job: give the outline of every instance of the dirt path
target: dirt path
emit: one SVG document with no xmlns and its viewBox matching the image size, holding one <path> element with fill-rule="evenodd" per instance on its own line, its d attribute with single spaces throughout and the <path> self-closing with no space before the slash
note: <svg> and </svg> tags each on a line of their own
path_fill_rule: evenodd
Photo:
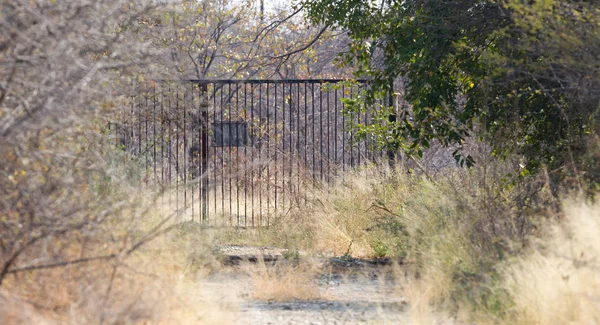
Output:
<svg viewBox="0 0 600 325">
<path fill-rule="evenodd" d="M 301 301 L 264 301 L 253 298 L 253 279 L 248 273 L 248 269 L 253 267 L 250 262 L 243 267 L 232 266 L 225 268 L 220 272 L 208 276 L 202 286 L 202 290 L 235 311 L 236 317 L 234 323 L 239 324 L 354 324 L 407 324 L 408 320 L 405 311 L 406 304 L 403 297 L 397 291 L 391 280 L 385 275 L 388 271 L 385 266 L 373 266 L 362 269 L 350 269 L 341 273 L 339 268 L 335 268 L 325 267 L 328 271 L 321 272 L 315 277 L 314 284 L 318 290 L 318 299 Z M 237 252 L 233 260 L 254 258 L 257 248 L 227 247 L 224 251 L 226 256 L 234 256 L 231 252 Z M 271 259 L 276 259 L 283 252 L 276 249 L 259 249 L 263 255 L 267 250 Z"/>
</svg>

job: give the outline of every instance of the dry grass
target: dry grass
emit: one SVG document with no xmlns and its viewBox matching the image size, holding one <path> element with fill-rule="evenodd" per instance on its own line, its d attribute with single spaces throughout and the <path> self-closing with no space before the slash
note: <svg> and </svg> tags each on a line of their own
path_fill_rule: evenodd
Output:
<svg viewBox="0 0 600 325">
<path fill-rule="evenodd" d="M 456 242 L 460 233 L 440 232 L 440 240 L 447 243 L 423 257 L 428 261 L 419 279 L 408 278 L 404 288 L 410 307 L 409 311 L 411 319 L 415 324 L 453 323 L 455 319 L 483 324 L 600 324 L 600 205 L 590 204 L 577 200 L 567 200 L 563 208 L 564 217 L 547 223 L 541 227 L 542 231 L 533 241 L 532 248 L 528 251 L 518 254 L 509 261 L 496 260 L 494 267 L 500 271 L 495 281 L 489 279 L 478 283 L 482 287 L 489 286 L 484 290 L 489 296 L 479 296 L 478 305 L 468 305 L 464 299 L 459 310 L 446 303 L 440 304 L 442 298 L 455 296 L 460 299 L 464 295 L 475 295 L 480 292 L 471 288 L 457 296 L 456 288 L 457 284 L 456 273 L 438 258 L 445 255 L 463 258 L 476 253 L 476 251 L 453 252 L 451 248 L 458 246 L 450 242 Z M 486 275 L 480 272 L 474 275 L 485 279 Z"/>
<path fill-rule="evenodd" d="M 600 204 L 587 204 L 580 201 L 569 201 L 564 207 L 565 219 L 549 225 L 549 236 L 537 241 L 533 252 L 522 257 L 506 269 L 506 287 L 510 292 L 514 303 L 513 314 L 507 323 L 520 324 L 600 324 Z"/>
<path fill-rule="evenodd" d="M 437 295 L 436 292 L 435 281 L 410 281 L 405 285 L 403 294 L 406 298 L 408 302 L 408 313 L 412 324 L 430 325 L 443 323 L 451 324 L 450 319 L 444 312 L 439 310 L 434 306 L 431 303 Z"/>
<path fill-rule="evenodd" d="M 38 324 L 42 325 L 53 324 L 44 313 L 36 309 L 25 301 L 14 296 L 6 291 L 2 291 L 0 294 L 0 324 Z"/>
<path fill-rule="evenodd" d="M 599 274 L 600 230 L 599 207 L 574 202 L 565 206 L 565 219 L 549 227 L 548 236 L 538 242 L 531 253 L 508 263 L 506 256 L 519 256 L 520 250 L 511 251 L 510 239 L 518 245 L 521 233 L 516 232 L 517 213 L 512 203 L 521 195 L 518 188 L 501 188 L 477 171 L 448 173 L 433 180 L 398 170 L 367 168 L 348 175 L 336 185 L 309 193 L 310 206 L 274 217 L 272 227 L 252 229 L 204 229 L 191 224 L 180 225 L 176 230 L 151 242 L 126 258 L 65 268 L 27 273 L 9 277 L 0 296 L 0 323 L 71 323 L 224 324 L 236 322 L 237 306 L 224 293 L 207 290 L 203 285 L 205 275 L 218 269 L 219 265 L 211 250 L 214 244 L 276 245 L 293 251 L 299 249 L 326 256 L 346 254 L 363 257 L 390 256 L 404 265 L 395 278 L 406 278 L 400 287 L 405 291 L 393 293 L 407 297 L 410 316 L 415 324 L 430 324 L 451 319 L 448 315 L 485 323 L 545 324 L 552 323 L 600 323 L 600 278 Z M 319 266 L 304 258 L 270 265 L 263 261 L 245 268 L 253 282 L 252 298 L 271 301 L 324 299 L 315 281 Z M 87 243 L 89 252 L 100 253 L 138 238 L 171 210 L 167 205 L 156 205 L 146 215 L 134 209 L 122 213 L 133 215 L 126 224 L 111 224 L 116 241 Z M 82 243 L 60 243 L 66 255 L 77 255 L 82 247 Z"/>
<path fill-rule="evenodd" d="M 191 240 L 180 227 L 149 242 L 130 254 L 121 258 L 15 274 L 7 278 L 0 296 L 0 324 L 94 324 L 98 323 L 121 324 L 235 324 L 237 307 L 218 297 L 220 293 L 203 290 L 204 276 L 217 269 L 219 265 L 211 251 L 209 239 Z M 140 197 L 140 202 L 151 206 L 150 212 L 143 214 L 136 209 L 122 213 L 139 213 L 139 218 L 123 218 L 129 222 L 111 225 L 115 233 L 133 231 L 125 240 L 133 240 L 155 226 L 167 215 L 164 208 Z M 128 242 L 115 242 L 87 242 L 99 254 L 110 250 L 116 245 L 126 245 Z M 48 242 L 48 245 L 67 245 L 79 246 L 75 243 Z"/>
<path fill-rule="evenodd" d="M 419 175 L 411 175 L 402 170 L 391 170 L 383 168 L 367 168 L 349 175 L 337 184 L 315 195 L 314 205 L 307 211 L 312 250 L 322 253 L 370 257 L 389 256 L 405 264 L 408 275 L 405 287 L 414 323 L 431 323 L 436 319 L 446 319 L 443 309 L 454 315 L 460 314 L 472 319 L 472 311 L 487 313 L 486 319 L 500 319 L 510 305 L 506 290 L 499 287 L 497 267 L 509 254 L 517 254 L 519 244 L 531 230 L 532 212 L 519 211 L 521 198 L 532 198 L 544 203 L 549 191 L 543 181 L 532 187 L 526 184 L 503 187 L 499 175 L 505 175 L 505 170 L 495 165 L 466 171 L 451 170 L 433 180 Z M 532 197 L 530 191 L 537 193 Z"/>
<path fill-rule="evenodd" d="M 454 263 L 450 257 L 463 258 L 463 263 L 469 262 L 462 257 L 470 257 L 469 237 L 463 236 L 472 229 L 462 229 L 465 219 L 461 198 L 466 201 L 471 200 L 468 193 L 457 193 L 452 186 L 456 179 L 449 177 L 438 183 L 432 182 L 423 177 L 408 175 L 404 170 L 392 170 L 380 168 L 368 168 L 350 175 L 336 186 L 325 189 L 310 215 L 310 222 L 314 224 L 313 233 L 314 248 L 319 251 L 329 251 L 335 255 L 349 254 L 353 256 L 368 257 L 390 256 L 415 262 L 417 258 L 414 249 L 419 249 L 419 253 L 435 254 L 442 253 L 446 256 L 429 256 L 430 258 L 443 264 L 435 268 Z M 420 249 L 418 235 L 427 238 L 428 250 Z M 479 215 L 470 217 L 472 221 L 478 219 Z M 457 194 L 463 196 L 457 199 Z"/>
<path fill-rule="evenodd" d="M 373 223 L 378 211 L 371 210 L 377 198 L 374 192 L 377 187 L 377 183 L 382 178 L 374 176 L 371 169 L 352 175 L 348 175 L 347 179 L 336 186 L 327 188 L 317 195 L 316 203 L 311 218 L 315 225 L 314 230 L 314 239 L 315 250 L 330 253 L 334 255 L 372 256 L 374 254 L 369 241 L 367 230 Z"/>
<path fill-rule="evenodd" d="M 315 279 L 319 267 L 307 260 L 301 260 L 285 261 L 272 265 L 267 265 L 261 258 L 256 265 L 246 265 L 245 269 L 251 277 L 253 286 L 252 293 L 253 298 L 261 300 L 282 302 L 296 300 L 313 300 L 321 298 Z"/>
</svg>

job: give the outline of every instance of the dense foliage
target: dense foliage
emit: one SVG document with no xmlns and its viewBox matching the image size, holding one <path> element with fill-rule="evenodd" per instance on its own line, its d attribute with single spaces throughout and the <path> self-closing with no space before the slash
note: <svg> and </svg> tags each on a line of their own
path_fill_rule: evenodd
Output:
<svg viewBox="0 0 600 325">
<path fill-rule="evenodd" d="M 599 183 L 597 149 L 599 129 L 597 125 L 600 94 L 600 6 L 593 2 L 569 1 L 467 1 L 459 0 L 447 1 L 415 0 L 405 1 L 320 0 L 303 2 L 312 21 L 348 31 L 352 41 L 349 51 L 342 56 L 343 64 L 356 66 L 358 76 L 374 78 L 373 88 L 348 106 L 350 112 L 363 109 L 364 104 L 389 94 L 391 81 L 395 81 L 406 104 L 397 111 L 396 121 L 389 121 L 390 107 L 380 109 L 379 126 L 358 126 L 362 135 L 378 138 L 381 146 L 400 150 L 417 157 L 436 140 L 445 145 L 458 146 L 455 157 L 459 163 L 470 165 L 475 161 L 460 150 L 466 140 L 473 136 L 487 140 L 493 145 L 493 154 L 504 157 L 515 154 L 522 159 L 521 175 L 528 175 L 546 166 L 555 181 L 568 177 L 578 185 Z"/>
</svg>

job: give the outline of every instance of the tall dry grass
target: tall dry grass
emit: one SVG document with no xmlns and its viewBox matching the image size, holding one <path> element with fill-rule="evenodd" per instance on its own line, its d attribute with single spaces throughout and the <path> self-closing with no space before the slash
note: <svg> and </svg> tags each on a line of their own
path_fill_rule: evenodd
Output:
<svg viewBox="0 0 600 325">
<path fill-rule="evenodd" d="M 465 170 L 451 169 L 432 178 L 398 169 L 394 170 L 378 167 L 367 168 L 352 173 L 336 184 L 314 194 L 311 206 L 301 212 L 300 220 L 305 220 L 304 229 L 310 239 L 310 244 L 304 248 L 326 255 L 350 255 L 356 257 L 389 257 L 403 264 L 407 277 L 406 289 L 415 317 L 422 319 L 416 323 L 427 323 L 433 309 L 436 315 L 444 314 L 444 310 L 453 315 L 462 314 L 468 315 L 477 311 L 499 319 L 505 316 L 511 304 L 510 295 L 501 284 L 502 275 L 499 268 L 511 256 L 518 255 L 529 236 L 547 214 L 546 209 L 556 204 L 543 177 L 527 180 L 506 180 L 507 167 L 497 164 Z"/>
<path fill-rule="evenodd" d="M 171 229 L 149 240 L 131 253 L 116 257 L 83 263 L 19 273 L 7 277 L 0 292 L 0 324 L 139 324 L 236 324 L 237 306 L 221 298 L 221 293 L 203 289 L 205 275 L 218 269 L 220 265 L 212 253 L 209 239 L 191 240 L 186 224 L 177 224 L 174 218 L 164 224 L 160 229 Z M 129 193 L 136 204 L 129 205 L 121 212 L 121 216 L 135 215 L 130 218 L 125 216 L 121 223 L 116 219 L 110 227 L 116 241 L 105 238 L 106 242 L 88 240 L 86 249 L 76 242 L 48 241 L 47 245 L 66 247 L 73 252 L 64 252 L 64 258 L 75 257 L 83 251 L 104 254 L 136 242 L 141 237 L 146 236 L 172 212 L 168 207 L 159 204 L 154 195 L 137 195 Z"/>
<path fill-rule="evenodd" d="M 600 208 L 597 204 L 578 199 L 567 199 L 563 206 L 561 218 L 546 220 L 540 228 L 539 233 L 532 237 L 529 248 L 505 261 L 497 261 L 498 279 L 491 285 L 497 294 L 498 309 L 468 308 L 459 311 L 440 308 L 433 303 L 439 294 L 439 279 L 428 275 L 417 280 L 408 280 L 405 293 L 410 303 L 410 317 L 415 324 L 432 324 L 442 322 L 451 322 L 455 319 L 484 324 L 600 324 L 600 266 L 598 262 L 600 258 Z M 446 279 L 450 284 L 453 279 Z"/>
<path fill-rule="evenodd" d="M 409 312 L 414 324 L 427 324 L 458 319 L 480 323 L 539 324 L 559 323 L 586 324 L 599 322 L 598 298 L 600 294 L 598 270 L 600 223 L 598 206 L 575 201 L 564 205 L 564 218 L 553 222 L 545 221 L 551 213 L 544 213 L 543 206 L 551 199 L 545 182 L 536 179 L 537 185 L 513 182 L 507 185 L 488 169 L 454 170 L 433 179 L 399 170 L 368 168 L 351 173 L 334 185 L 308 193 L 309 205 L 275 217 L 273 227 L 253 229 L 208 229 L 188 223 L 178 225 L 171 231 L 156 238 L 124 258 L 10 276 L 0 294 L 0 323 L 140 323 L 156 324 L 189 323 L 225 324 L 236 322 L 237 305 L 217 293 L 203 288 L 203 276 L 220 268 L 212 249 L 215 244 L 279 245 L 294 250 L 306 250 L 323 256 L 346 255 L 366 257 L 390 257 L 402 265 L 396 276 L 409 303 Z M 254 286 L 252 298 L 279 301 L 322 298 L 314 281 L 317 271 L 317 265 L 288 262 L 270 267 L 263 262 L 247 270 Z M 171 210 L 150 195 L 122 213 L 137 215 L 126 223 L 106 225 L 116 234 L 129 234 L 114 238 L 130 242 L 147 232 Z M 117 241 L 88 243 L 98 252 L 128 243 Z M 64 251 L 74 255 L 81 246 L 74 245 Z M 518 203 L 529 195 L 532 202 L 525 206 Z"/>
<path fill-rule="evenodd" d="M 564 206 L 564 219 L 547 223 L 547 235 L 535 240 L 532 250 L 514 261 L 504 270 L 505 280 L 504 285 L 512 297 L 511 315 L 504 323 L 520 324 L 600 324 L 600 207 L 598 203 L 592 204 L 579 200 L 567 200 Z"/>
<path fill-rule="evenodd" d="M 293 209 L 274 217 L 270 228 L 245 229 L 233 228 L 210 232 L 214 243 L 228 243 L 256 245 L 274 245 L 295 250 L 306 250 L 323 256 L 390 257 L 403 265 L 404 293 L 409 299 L 410 313 L 416 323 L 430 323 L 449 316 L 485 322 L 501 322 L 515 316 L 514 290 L 507 287 L 505 265 L 523 252 L 535 231 L 551 215 L 556 203 L 544 175 L 531 179 L 506 178 L 510 168 L 497 163 L 466 170 L 451 169 L 432 178 L 398 169 L 371 167 L 347 174 L 333 185 L 303 193 L 308 199 L 308 204 L 298 209 Z M 256 298 L 270 300 L 285 300 L 312 297 L 311 272 L 293 267 L 282 269 L 263 266 L 254 269 L 252 276 L 256 288 Z M 286 290 L 294 277 L 307 280 Z"/>
<path fill-rule="evenodd" d="M 279 262 L 273 265 L 267 265 L 264 260 L 259 258 L 257 265 L 249 265 L 245 268 L 252 280 L 253 287 L 252 291 L 252 295 L 255 299 L 271 301 L 312 300 L 321 298 L 320 292 L 316 283 L 316 278 L 319 266 L 306 259 L 301 261 L 296 260 Z"/>
</svg>

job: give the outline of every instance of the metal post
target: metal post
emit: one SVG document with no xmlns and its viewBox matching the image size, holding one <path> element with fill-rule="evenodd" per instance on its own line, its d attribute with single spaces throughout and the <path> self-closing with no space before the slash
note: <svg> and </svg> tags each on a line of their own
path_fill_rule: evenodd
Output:
<svg viewBox="0 0 600 325">
<path fill-rule="evenodd" d="M 208 177 L 209 175 L 207 165 L 209 161 L 208 158 L 208 108 L 209 104 L 208 91 L 208 84 L 200 84 L 200 99 L 199 103 L 200 119 L 199 131 L 200 139 L 200 176 L 200 187 L 202 207 L 201 216 L 201 220 L 205 222 L 208 220 L 208 213 L 207 209 L 208 203 L 208 188 L 209 182 Z"/>
</svg>

